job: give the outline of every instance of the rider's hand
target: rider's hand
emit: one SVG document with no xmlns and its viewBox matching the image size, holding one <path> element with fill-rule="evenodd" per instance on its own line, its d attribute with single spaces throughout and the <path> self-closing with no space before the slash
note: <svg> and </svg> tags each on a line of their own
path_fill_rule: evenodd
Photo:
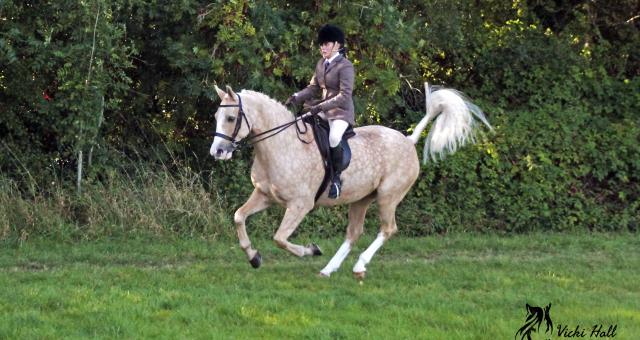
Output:
<svg viewBox="0 0 640 340">
<path fill-rule="evenodd" d="M 317 114 L 322 111 L 322 107 L 321 109 L 320 105 L 316 105 L 312 107 L 311 107 L 309 112 L 314 115 Z"/>
<path fill-rule="evenodd" d="M 285 102 L 285 106 L 289 106 L 290 105 L 295 104 L 296 95 L 295 97 L 295 95 L 291 95 Z"/>
</svg>

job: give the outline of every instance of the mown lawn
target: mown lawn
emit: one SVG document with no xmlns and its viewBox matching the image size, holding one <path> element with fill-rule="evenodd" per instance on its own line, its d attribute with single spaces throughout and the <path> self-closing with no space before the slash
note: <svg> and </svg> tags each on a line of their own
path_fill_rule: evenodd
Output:
<svg viewBox="0 0 640 340">
<path fill-rule="evenodd" d="M 480 339 L 512 339 L 525 320 L 525 303 L 537 306 L 552 305 L 550 314 L 554 324 L 554 333 L 543 338 L 558 338 L 558 326 L 579 327 L 591 339 L 593 325 L 617 325 L 615 339 L 637 339 L 640 332 L 640 240 L 639 234 L 537 234 L 512 236 L 459 234 L 421 238 L 396 238 L 384 246 L 368 267 L 368 276 L 361 285 L 350 274 L 357 255 L 353 251 L 339 272 L 327 280 L 316 276 L 343 239 L 317 240 L 326 253 L 322 257 L 298 259 L 276 248 L 270 240 L 254 240 L 264 257 L 263 267 L 258 270 L 251 269 L 235 241 L 210 241 L 165 239 L 107 240 L 68 244 L 35 239 L 22 244 L 1 244 L 0 256 L 0 338 L 22 339 L 37 338 L 199 338 L 204 339 L 255 338 Z M 374 236 L 361 239 L 357 253 L 361 252 Z"/>
</svg>

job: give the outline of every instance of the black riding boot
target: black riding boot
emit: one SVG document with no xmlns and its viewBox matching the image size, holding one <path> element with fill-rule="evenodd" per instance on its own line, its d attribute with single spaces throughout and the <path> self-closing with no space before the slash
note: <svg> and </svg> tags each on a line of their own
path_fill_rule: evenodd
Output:
<svg viewBox="0 0 640 340">
<path fill-rule="evenodd" d="M 342 167 L 344 152 L 342 142 L 339 143 L 338 146 L 330 148 L 330 152 L 333 168 L 334 177 L 333 176 L 328 197 L 332 199 L 335 199 L 339 197 L 341 192 L 341 182 L 340 178 Z"/>
</svg>

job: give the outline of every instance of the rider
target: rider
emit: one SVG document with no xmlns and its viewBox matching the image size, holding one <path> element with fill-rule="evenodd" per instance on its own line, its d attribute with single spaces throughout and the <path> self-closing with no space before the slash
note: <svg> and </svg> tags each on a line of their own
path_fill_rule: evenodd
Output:
<svg viewBox="0 0 640 340">
<path fill-rule="evenodd" d="M 352 98 L 352 91 L 354 84 L 354 68 L 351 62 L 346 59 L 344 45 L 344 34 L 340 28 L 327 24 L 319 28 L 317 41 L 322 57 L 318 62 L 315 68 L 315 72 L 308 86 L 304 89 L 290 96 L 285 103 L 286 105 L 304 102 L 315 96 L 318 90 L 322 89 L 322 99 L 305 103 L 311 106 L 309 112 L 314 115 L 323 112 L 330 125 L 330 134 L 329 138 L 331 157 L 334 169 L 334 175 L 328 196 L 333 199 L 338 198 L 341 190 L 340 169 L 343 159 L 343 153 L 342 136 L 349 126 L 354 126 L 354 106 Z"/>
</svg>

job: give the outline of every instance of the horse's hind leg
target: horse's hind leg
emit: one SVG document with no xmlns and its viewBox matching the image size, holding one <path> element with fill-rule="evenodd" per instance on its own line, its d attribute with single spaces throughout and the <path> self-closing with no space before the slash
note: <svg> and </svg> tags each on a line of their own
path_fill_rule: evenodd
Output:
<svg viewBox="0 0 640 340">
<path fill-rule="evenodd" d="M 254 190 L 249 198 L 234 214 L 234 219 L 241 248 L 244 250 L 251 264 L 254 268 L 258 268 L 261 263 L 261 257 L 258 251 L 252 248 L 246 229 L 245 220 L 251 215 L 268 208 L 271 204 L 269 198 L 257 189 Z"/>
<path fill-rule="evenodd" d="M 334 256 L 326 266 L 321 270 L 320 275 L 329 276 L 334 272 L 338 270 L 340 266 L 349 253 L 352 247 L 357 241 L 363 232 L 363 228 L 365 219 L 366 211 L 375 198 L 376 197 L 372 195 L 359 201 L 355 202 L 350 205 L 349 216 L 349 224 L 347 228 L 346 239 L 340 247 Z"/>
<path fill-rule="evenodd" d="M 394 234 L 396 233 L 398 229 L 396 224 L 395 213 L 397 206 L 404 195 L 401 195 L 399 199 L 392 197 L 388 199 L 380 199 L 379 202 L 381 225 L 380 231 L 376 238 L 372 243 L 360 256 L 353 269 L 354 276 L 359 279 L 363 279 L 366 271 L 366 266 L 371 260 L 373 256 L 383 244 L 387 240 Z"/>
<path fill-rule="evenodd" d="M 313 201 L 308 204 L 300 202 L 295 202 L 293 203 L 287 204 L 287 208 L 283 219 L 279 228 L 274 236 L 274 240 L 278 247 L 285 249 L 297 256 L 301 257 L 307 255 L 320 255 L 322 254 L 318 247 L 313 244 L 306 247 L 288 242 L 288 239 L 308 212 L 313 208 Z"/>
</svg>

